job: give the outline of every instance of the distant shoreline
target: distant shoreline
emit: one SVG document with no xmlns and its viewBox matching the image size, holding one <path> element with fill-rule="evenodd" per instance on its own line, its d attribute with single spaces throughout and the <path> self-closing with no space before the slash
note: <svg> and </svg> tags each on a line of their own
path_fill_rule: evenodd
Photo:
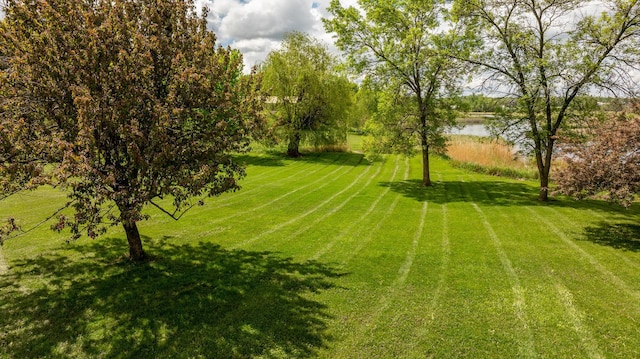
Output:
<svg viewBox="0 0 640 359">
<path fill-rule="evenodd" d="M 487 118 L 491 118 L 495 116 L 495 114 L 490 112 L 470 112 L 464 114 L 464 117 L 457 118 L 457 124 L 484 124 Z"/>
</svg>

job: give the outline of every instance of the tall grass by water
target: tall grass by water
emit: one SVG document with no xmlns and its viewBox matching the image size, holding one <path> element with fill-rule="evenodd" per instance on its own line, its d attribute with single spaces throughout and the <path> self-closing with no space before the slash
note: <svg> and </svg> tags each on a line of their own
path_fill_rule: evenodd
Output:
<svg viewBox="0 0 640 359">
<path fill-rule="evenodd" d="M 537 178 L 537 171 L 531 159 L 523 157 L 516 152 L 512 146 L 501 140 L 493 138 L 487 138 L 474 136 L 454 135 L 449 138 L 446 155 L 453 160 L 455 166 L 465 168 L 477 172 L 487 174 L 505 176 L 515 178 L 524 178 L 533 179 Z"/>
<path fill-rule="evenodd" d="M 65 243 L 65 237 L 42 228 L 6 242 L 0 251 L 7 265 L 0 277 L 0 357 L 15 358 L 50 357 L 190 358 L 194 357 L 237 358 L 257 357 L 270 358 L 405 358 L 640 357 L 638 342 L 640 315 L 640 211 L 636 205 L 626 211 L 601 202 L 557 198 L 547 204 L 537 203 L 537 183 L 476 174 L 452 167 L 448 161 L 435 157 L 432 163 L 433 188 L 420 188 L 420 159 L 389 156 L 372 164 L 356 153 L 312 153 L 295 160 L 270 154 L 256 153 L 242 156 L 249 169 L 241 191 L 216 197 L 176 222 L 149 208 L 150 219 L 139 226 L 152 261 L 138 265 L 127 262 L 125 233 L 116 226 L 101 238 Z M 64 202 L 64 194 L 51 188 L 15 196 L 1 203 L 0 216 L 12 213 L 25 225 L 33 223 Z"/>
</svg>

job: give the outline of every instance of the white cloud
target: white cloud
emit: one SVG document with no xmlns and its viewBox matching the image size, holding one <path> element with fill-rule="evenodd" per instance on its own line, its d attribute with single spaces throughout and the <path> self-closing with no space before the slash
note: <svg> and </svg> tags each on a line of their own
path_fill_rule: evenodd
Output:
<svg viewBox="0 0 640 359">
<path fill-rule="evenodd" d="M 260 38 L 254 39 L 246 39 L 235 41 L 232 46 L 242 52 L 245 66 L 245 71 L 249 71 L 254 66 L 259 64 L 264 60 L 268 53 L 274 49 L 278 48 L 281 42 L 280 40 L 275 40 Z"/>
<path fill-rule="evenodd" d="M 253 0 L 244 6 L 231 8 L 227 14 L 227 16 L 222 19 L 218 30 L 221 36 L 234 39 L 244 39 L 265 38 L 278 40 L 283 38 L 284 34 L 293 30 L 297 30 L 303 32 L 309 32 L 313 26 L 314 18 L 311 13 L 312 9 L 312 0 L 277 0 L 273 1 L 265 0 Z"/>
<path fill-rule="evenodd" d="M 325 32 L 321 19 L 329 15 L 326 8 L 331 0 L 197 0 L 195 5 L 199 8 L 206 6 L 210 8 L 209 23 L 211 28 L 216 34 L 221 44 L 229 45 L 242 51 L 245 61 L 245 70 L 249 71 L 250 67 L 263 61 L 267 54 L 278 47 L 286 33 L 298 31 L 307 33 L 327 43 L 330 49 L 334 50 L 332 36 Z M 350 0 L 348 4 L 356 1 Z"/>
</svg>

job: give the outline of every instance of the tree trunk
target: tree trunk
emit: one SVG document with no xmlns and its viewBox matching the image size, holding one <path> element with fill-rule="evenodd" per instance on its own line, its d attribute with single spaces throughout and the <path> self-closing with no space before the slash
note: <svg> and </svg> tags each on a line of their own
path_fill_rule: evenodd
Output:
<svg viewBox="0 0 640 359">
<path fill-rule="evenodd" d="M 547 141 L 547 147 L 546 152 L 543 158 L 540 150 L 540 156 L 538 160 L 539 164 L 538 166 L 539 170 L 540 182 L 540 191 L 538 199 L 541 202 L 548 202 L 549 198 L 549 189 L 550 171 L 552 163 L 553 150 L 555 141 L 551 135 Z"/>
<path fill-rule="evenodd" d="M 423 170 L 423 174 L 422 185 L 425 187 L 433 186 L 432 185 L 430 178 L 429 157 L 429 145 L 428 147 L 426 136 L 423 136 L 422 140 L 421 138 L 422 144 L 422 150 Z"/>
<path fill-rule="evenodd" d="M 300 156 L 299 147 L 301 139 L 301 134 L 297 131 L 296 130 L 289 138 L 289 142 L 288 146 L 287 155 L 290 157 L 298 157 Z"/>
<path fill-rule="evenodd" d="M 549 176 L 547 172 L 548 171 L 544 171 L 540 172 L 540 191 L 538 199 L 541 202 L 546 202 L 548 201 L 548 197 L 549 187 L 548 189 L 549 181 Z"/>
<path fill-rule="evenodd" d="M 131 260 L 138 262 L 146 260 L 147 256 L 143 249 L 141 240 L 139 232 L 135 221 L 124 221 L 123 226 L 125 230 L 129 247 L 129 251 Z"/>
</svg>

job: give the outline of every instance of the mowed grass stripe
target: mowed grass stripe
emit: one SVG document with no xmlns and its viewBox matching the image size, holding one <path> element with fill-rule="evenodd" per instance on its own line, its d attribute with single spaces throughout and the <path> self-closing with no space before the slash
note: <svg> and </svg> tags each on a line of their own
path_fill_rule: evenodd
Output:
<svg viewBox="0 0 640 359">
<path fill-rule="evenodd" d="M 449 271 L 446 275 L 446 286 L 443 290 L 441 303 L 434 313 L 435 320 L 430 321 L 430 330 L 421 333 L 423 346 L 428 348 L 427 356 L 440 357 L 511 357 L 522 356 L 523 341 L 521 337 L 526 334 L 514 309 L 514 296 L 513 285 L 498 256 L 489 234 L 484 228 L 484 223 L 473 207 L 474 199 L 469 190 L 469 187 L 460 176 L 464 174 L 445 165 L 442 171 L 444 184 L 436 187 L 442 193 L 436 193 L 437 201 L 446 203 L 447 225 L 447 236 L 449 240 L 450 254 L 447 258 Z M 502 343 L 501 348 L 509 347 L 508 351 L 495 352 L 492 348 L 492 343 Z M 441 161 L 434 161 L 436 165 L 444 165 Z"/>
<path fill-rule="evenodd" d="M 397 272 L 387 261 L 397 257 L 394 248 L 388 251 L 384 249 L 387 245 L 379 235 L 390 221 L 401 216 L 396 211 L 402 198 L 401 194 L 396 194 L 390 198 L 391 204 L 381 206 L 386 209 L 375 218 L 367 218 L 370 224 L 362 223 L 362 231 L 357 231 L 331 253 L 326 260 L 337 263 L 342 270 L 351 275 L 344 278 L 352 285 L 337 293 L 331 300 L 340 309 L 336 314 L 336 332 L 340 334 L 340 346 L 331 351 L 331 358 L 373 357 L 380 356 L 379 352 L 376 356 L 376 346 L 367 345 L 367 340 L 374 340 L 372 334 L 375 330 L 376 321 L 388 306 L 389 294 L 389 287 L 394 281 L 390 279 L 387 283 L 380 282 L 387 277 L 381 272 L 382 268 L 390 275 Z M 404 159 L 402 181 L 409 179 L 411 169 L 409 159 Z M 380 203 L 386 202 L 389 186 L 378 186 L 384 196 Z M 397 268 L 401 265 L 399 261 Z"/>
<path fill-rule="evenodd" d="M 8 272 L 8 265 L 4 257 L 2 246 L 0 246 L 0 276 Z"/>
<path fill-rule="evenodd" d="M 194 209 L 192 215 L 191 220 L 198 222 L 196 227 L 201 229 L 197 234 L 201 237 L 205 238 L 215 235 L 219 235 L 226 231 L 232 230 L 238 221 L 246 221 L 249 217 L 247 216 L 251 213 L 253 222 L 267 216 L 271 213 L 264 208 L 272 209 L 274 203 L 279 202 L 302 189 L 321 183 L 321 185 L 313 187 L 313 190 L 305 192 L 301 195 L 297 196 L 291 200 L 294 202 L 298 201 L 330 185 L 339 178 L 339 173 L 352 171 L 362 160 L 362 156 L 346 157 L 349 162 L 334 166 L 316 166 L 318 170 L 331 170 L 315 180 L 302 186 L 292 186 L 285 184 L 279 184 L 276 189 L 282 189 L 285 193 L 280 196 L 268 201 L 266 205 L 259 200 L 252 202 L 248 198 L 244 198 L 228 208 L 209 208 L 206 206 Z M 258 199 L 269 198 L 278 193 L 273 187 L 262 187 L 261 192 L 257 195 Z M 154 216 L 160 217 L 159 221 L 168 221 L 164 215 L 158 212 Z M 276 207 L 287 207 L 291 202 L 286 203 Z M 256 205 L 260 210 L 254 211 L 252 205 Z M 300 180 L 304 180 L 305 176 L 299 176 Z M 295 172 L 291 176 L 296 176 Z M 215 215 L 210 214 L 215 211 Z M 315 169 L 312 173 L 316 173 Z M 228 213 L 225 217 L 224 213 Z"/>
<path fill-rule="evenodd" d="M 315 173 L 320 172 L 332 166 L 338 166 L 337 169 L 346 164 L 340 159 L 350 158 L 341 153 L 332 161 L 322 166 L 318 166 L 309 160 L 305 162 L 300 161 L 286 164 L 279 168 L 279 171 L 275 171 L 272 176 L 262 177 L 256 180 L 249 175 L 245 178 L 241 184 L 243 188 L 237 192 L 222 194 L 216 201 L 212 203 L 212 208 L 218 208 L 227 207 L 244 202 L 257 197 L 262 197 L 265 184 L 270 184 L 274 181 L 265 181 L 273 177 L 278 176 L 276 179 L 278 185 L 285 187 L 296 187 L 294 184 L 298 183 L 306 178 L 312 177 Z M 314 170 L 308 171 L 304 171 L 308 166 Z M 288 173 L 292 173 L 283 177 L 283 173 Z M 294 160 L 289 160 L 286 162 L 291 162 Z"/>
<path fill-rule="evenodd" d="M 427 214 L 428 208 L 428 202 L 424 202 L 422 206 L 422 212 L 420 218 L 420 222 L 418 228 L 414 234 L 412 243 L 410 248 L 406 255 L 406 258 L 402 265 L 398 271 L 398 276 L 394 282 L 394 286 L 400 286 L 404 284 L 410 271 L 414 261 L 419 243 L 423 233 L 425 223 L 425 219 Z"/>
<path fill-rule="evenodd" d="M 429 342 L 429 332 L 435 330 L 432 326 L 439 315 L 444 315 L 441 311 L 441 300 L 446 294 L 448 284 L 447 282 L 451 252 L 449 233 L 449 223 L 447 204 L 445 199 L 446 193 L 446 184 L 443 180 L 443 175 L 438 170 L 435 174 L 437 181 L 432 188 L 424 190 L 431 193 L 431 197 L 435 202 L 429 202 L 429 214 L 427 218 L 430 224 L 423 231 L 423 245 L 417 254 L 414 273 L 411 280 L 407 282 L 407 290 L 413 295 L 407 296 L 408 300 L 401 304 L 406 308 L 395 316 L 389 325 L 404 326 L 415 334 L 414 340 L 405 349 L 419 354 L 421 345 Z M 422 308 L 418 316 L 411 308 Z M 438 238 L 438 225 L 441 225 L 439 241 Z M 422 296 L 414 292 L 423 292 Z M 437 267 L 437 272 L 433 269 Z M 445 202 L 440 204 L 436 202 Z"/>
<path fill-rule="evenodd" d="M 348 188 L 336 194 L 335 198 L 357 184 L 361 178 L 367 178 L 366 182 L 362 185 L 354 192 L 341 202 L 331 208 L 326 212 L 316 218 L 305 221 L 299 228 L 292 233 L 281 236 L 277 241 L 270 241 L 269 245 L 273 247 L 280 247 L 289 243 L 292 239 L 301 237 L 305 239 L 309 237 L 302 236 L 307 231 L 321 227 L 321 223 L 325 222 L 330 217 L 335 215 L 347 205 L 351 203 L 354 198 L 362 193 L 380 174 L 384 166 L 384 161 L 383 163 L 369 166 L 354 180 Z M 304 243 L 308 250 L 312 244 L 308 240 L 298 241 Z M 374 167 L 377 168 L 374 174 L 368 176 L 368 172 Z M 318 211 L 319 208 L 313 207 L 311 213 Z M 330 198 L 326 202 L 330 202 L 334 198 Z"/>
<path fill-rule="evenodd" d="M 367 233 L 361 237 L 360 236 L 356 237 L 357 241 L 356 245 L 347 251 L 347 257 L 338 262 L 342 265 L 345 265 L 349 263 L 360 254 L 365 247 L 368 246 L 373 239 L 374 234 L 378 233 L 384 224 L 391 219 L 396 208 L 402 196 L 397 194 L 387 209 L 372 227 L 369 227 Z M 411 168 L 410 166 L 409 159 L 405 159 L 404 168 L 403 180 L 407 180 L 409 177 Z M 387 191 L 383 191 L 386 196 Z"/>
<path fill-rule="evenodd" d="M 514 300 L 513 304 L 515 313 L 520 322 L 521 327 L 524 332 L 522 347 L 522 353 L 524 357 L 537 357 L 534 338 L 529 324 L 529 320 L 526 313 L 526 306 L 524 290 L 509 258 L 505 251 L 499 238 L 482 210 L 476 203 L 471 203 L 472 206 L 480 218 L 493 243 L 504 270 L 509 278 L 513 292 Z"/>
<path fill-rule="evenodd" d="M 520 356 L 531 358 L 538 356 L 534 337 L 530 325 L 530 320 L 526 311 L 527 307 L 525 295 L 525 291 L 519 277 L 514 268 L 511 260 L 505 250 L 502 242 L 499 236 L 497 235 L 486 214 L 475 201 L 482 200 L 491 200 L 490 196 L 482 186 L 471 183 L 467 185 L 469 178 L 460 176 L 458 179 L 467 186 L 474 186 L 477 190 L 465 194 L 473 199 L 470 203 L 476 213 L 480 219 L 491 240 L 492 244 L 495 249 L 504 271 L 509 279 L 513 296 L 513 307 L 514 313 L 520 323 L 518 327 L 519 331 L 524 332 L 518 338 L 520 342 Z"/>
<path fill-rule="evenodd" d="M 375 305 L 369 309 L 369 314 L 359 324 L 356 331 L 347 341 L 348 345 L 344 348 L 348 352 L 357 353 L 360 348 L 371 348 L 372 346 L 380 343 L 372 339 L 378 336 L 373 334 L 384 324 L 388 322 L 387 318 L 392 310 L 394 304 L 397 304 L 403 293 L 402 289 L 413 264 L 416 253 L 422 234 L 428 209 L 428 203 L 424 202 L 421 207 L 420 217 L 411 242 L 392 282 L 387 287 L 372 291 L 375 292 L 380 291 L 381 293 Z M 377 355 L 392 355 L 393 349 L 378 348 Z M 398 339 L 395 333 L 389 333 L 390 337 Z M 378 243 L 384 242 L 381 238 Z M 384 325 L 385 329 L 391 326 Z"/>
<path fill-rule="evenodd" d="M 352 230 L 362 223 L 365 219 L 369 217 L 374 210 L 378 207 L 378 205 L 385 195 L 389 192 L 390 188 L 388 186 L 386 189 L 380 192 L 380 193 L 366 210 L 354 221 L 350 221 L 347 226 L 341 229 L 338 235 L 337 235 L 323 247 L 312 255 L 308 260 L 317 260 L 327 253 L 341 240 L 345 238 L 348 234 L 352 233 Z M 399 156 L 395 156 L 395 159 L 393 167 L 393 171 L 389 179 L 390 182 L 394 181 L 398 171 L 399 165 Z M 387 161 L 380 166 L 382 167 Z"/>
<path fill-rule="evenodd" d="M 571 229 L 568 233 L 577 239 L 583 239 L 575 243 L 580 243 L 582 248 L 590 248 L 589 253 L 611 266 L 615 267 L 615 272 L 631 277 L 625 281 L 639 283 L 634 278 L 640 268 L 640 262 L 631 260 L 630 255 L 640 260 L 640 255 L 637 254 L 637 249 L 640 249 L 640 240 L 634 232 L 630 230 L 626 232 L 618 232 L 619 228 L 635 228 L 637 221 L 629 221 L 629 219 L 619 219 L 610 212 L 607 217 L 593 210 L 588 210 L 590 216 L 586 222 L 583 216 L 578 216 L 575 210 L 569 211 L 545 205 L 544 210 L 550 212 L 553 217 L 562 221 L 562 228 Z M 610 258 L 611 254 L 624 262 L 624 264 Z M 599 236 L 591 240 L 587 237 L 591 234 Z M 590 217 L 596 218 L 600 221 L 596 224 Z M 585 246 L 593 240 L 595 245 Z M 626 239 L 618 237 L 628 236 Z M 608 243 L 612 246 L 602 245 Z"/>
<path fill-rule="evenodd" d="M 545 224 L 548 229 L 553 233 L 565 244 L 576 252 L 580 257 L 584 259 L 599 272 L 602 276 L 606 277 L 608 281 L 620 289 L 628 296 L 635 299 L 638 302 L 640 302 L 640 293 L 632 288 L 615 274 L 608 269 L 593 256 L 591 255 L 575 243 L 562 231 L 550 221 L 530 207 L 526 207 L 524 208 Z"/>
<path fill-rule="evenodd" d="M 325 181 L 325 179 L 331 176 L 335 176 L 333 180 L 335 180 L 339 172 L 345 172 L 349 170 L 344 167 L 336 167 L 334 170 L 318 178 L 314 181 L 310 182 L 303 186 L 297 186 L 281 195 L 270 200 L 255 207 L 252 207 L 245 211 L 236 211 L 224 217 L 218 217 L 206 223 L 209 225 L 230 220 L 231 219 L 240 216 L 254 215 L 265 207 L 269 207 L 282 200 L 304 189 L 315 185 L 319 183 L 324 183 L 320 186 L 313 187 L 315 192 L 330 184 L 333 181 Z M 266 214 L 266 212 L 258 214 L 258 216 Z M 314 174 L 317 171 L 313 171 Z"/>
<path fill-rule="evenodd" d="M 578 310 L 574 304 L 574 299 L 572 293 L 553 275 L 547 272 L 547 276 L 554 285 L 558 294 L 560 301 L 564 307 L 568 317 L 574 328 L 582 346 L 585 350 L 589 358 L 596 359 L 604 358 L 595 338 L 588 326 L 584 324 L 584 314 Z"/>
<path fill-rule="evenodd" d="M 339 163 L 340 159 L 345 157 L 346 153 L 335 153 L 330 155 L 322 154 L 314 154 L 306 155 L 302 158 L 293 158 L 287 157 L 283 154 L 266 154 L 260 155 L 261 160 L 254 162 L 243 161 L 246 166 L 247 175 L 245 181 L 250 184 L 254 182 L 265 182 L 266 179 L 270 179 L 275 177 L 280 178 L 286 173 L 291 172 L 299 172 L 303 169 L 309 167 L 317 167 L 313 160 L 324 157 L 332 156 L 331 161 L 325 161 L 327 165 Z M 268 163 L 266 166 L 260 163 Z M 270 168 L 265 170 L 265 167 Z"/>
<path fill-rule="evenodd" d="M 347 191 L 357 184 L 361 178 L 367 174 L 371 170 L 372 166 L 367 166 L 365 170 L 360 173 L 351 183 L 340 191 L 335 193 L 327 199 L 312 207 L 308 210 L 296 216 L 285 222 L 279 223 L 264 231 L 260 234 L 234 245 L 230 246 L 230 249 L 235 249 L 255 242 L 271 234 L 276 232 L 285 227 L 300 221 L 311 214 L 317 211 L 332 201 L 343 193 Z M 332 181 L 328 181 L 327 183 L 335 181 L 340 177 L 336 176 Z M 353 168 L 348 169 L 352 170 Z"/>
<path fill-rule="evenodd" d="M 445 290 L 446 280 L 447 282 L 447 276 L 451 254 L 451 247 L 449 235 L 449 223 L 447 203 L 446 202 L 441 205 L 442 218 L 441 259 L 438 280 L 438 284 L 430 305 L 433 311 L 437 308 L 439 300 Z M 441 173 L 437 173 L 438 182 L 443 182 L 443 177 Z M 444 195 L 446 195 L 446 189 L 443 188 Z M 433 320 L 434 316 L 432 314 L 431 319 Z"/>
</svg>

